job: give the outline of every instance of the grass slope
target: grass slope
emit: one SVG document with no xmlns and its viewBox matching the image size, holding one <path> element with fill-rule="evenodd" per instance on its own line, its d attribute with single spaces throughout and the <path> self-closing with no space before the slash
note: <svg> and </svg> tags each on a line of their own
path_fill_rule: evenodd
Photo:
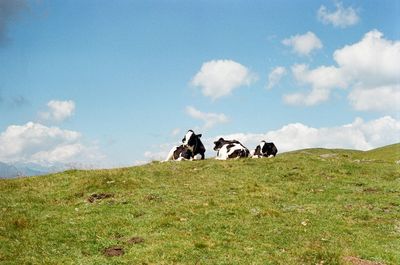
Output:
<svg viewBox="0 0 400 265">
<path fill-rule="evenodd" d="M 347 150 L 309 149 L 280 155 L 273 159 L 247 159 L 232 161 L 211 161 L 152 163 L 144 166 L 109 170 L 71 171 L 45 176 L 0 181 L 0 264 L 346 264 L 353 257 L 389 264 L 400 264 L 400 165 L 395 162 L 400 159 L 399 144 L 366 152 Z M 123 255 L 110 257 L 105 254 L 105 249 L 114 246 L 122 249 Z"/>
</svg>

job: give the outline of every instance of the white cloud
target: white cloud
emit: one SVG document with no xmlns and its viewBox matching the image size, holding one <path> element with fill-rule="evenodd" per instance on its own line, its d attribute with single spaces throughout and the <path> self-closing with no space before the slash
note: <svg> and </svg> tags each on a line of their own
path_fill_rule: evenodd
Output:
<svg viewBox="0 0 400 265">
<path fill-rule="evenodd" d="M 317 16 L 319 20 L 326 24 L 331 24 L 336 27 L 340 27 L 343 28 L 357 24 L 360 19 L 357 10 L 356 10 L 351 7 L 343 7 L 342 3 L 338 2 L 336 4 L 336 10 L 334 11 L 329 11 L 326 7 L 322 5 L 319 9 L 317 13 Z"/>
<path fill-rule="evenodd" d="M 400 110 L 400 84 L 393 86 L 388 86 L 378 87 L 370 89 L 356 88 L 352 90 L 348 97 L 349 100 L 354 109 L 361 111 L 373 110 L 376 111 L 385 111 L 389 109 L 399 112 Z"/>
<path fill-rule="evenodd" d="M 58 127 L 48 127 L 39 123 L 29 122 L 23 125 L 11 125 L 7 127 L 5 131 L 0 134 L 0 161 L 7 162 L 32 162 L 42 164 L 84 162 L 90 163 L 101 160 L 104 158 L 95 145 L 87 146 L 82 143 L 81 136 L 79 132 L 69 130 L 65 130 Z"/>
<path fill-rule="evenodd" d="M 341 73 L 341 69 L 331 66 L 322 66 L 312 70 L 309 70 L 308 66 L 303 64 L 299 64 L 292 67 L 292 72 L 295 80 L 302 84 L 310 85 L 312 89 L 309 93 L 305 94 L 301 93 L 295 93 L 287 95 L 284 95 L 284 101 L 289 104 L 296 105 L 303 105 L 310 106 L 315 105 L 327 100 L 330 95 L 330 90 L 334 88 L 343 88 L 347 87 L 347 80 L 345 80 L 345 76 Z"/>
<path fill-rule="evenodd" d="M 213 149 L 213 142 L 220 137 L 227 139 L 235 139 L 240 141 L 251 150 L 255 148 L 261 140 L 271 141 L 275 143 L 280 153 L 290 151 L 308 148 L 341 148 L 361 150 L 368 150 L 386 145 L 400 142 L 400 121 L 395 119 L 390 116 L 385 116 L 374 120 L 365 121 L 360 118 L 356 118 L 352 123 L 333 127 L 314 128 L 300 123 L 294 123 L 288 124 L 279 129 L 263 133 L 238 133 L 222 135 L 216 135 L 215 137 L 203 138 L 203 142 L 207 150 L 206 157 L 212 157 L 216 155 Z M 173 146 L 173 143 L 159 145 L 155 152 L 149 151 L 145 153 L 145 158 L 153 160 L 163 160 Z"/>
<path fill-rule="evenodd" d="M 323 47 L 322 43 L 318 37 L 312 32 L 308 32 L 302 35 L 298 35 L 292 36 L 289 38 L 283 40 L 282 43 L 287 46 L 291 46 L 294 52 L 298 54 L 299 55 L 309 55 L 313 50 L 320 49 Z"/>
<path fill-rule="evenodd" d="M 355 109 L 360 110 L 369 111 L 367 110 L 390 112 L 399 110 L 400 78 L 400 41 L 392 41 L 383 38 L 383 34 L 375 29 L 366 34 L 360 42 L 350 45 L 338 50 L 334 54 L 334 58 L 344 75 L 352 79 L 353 89 L 349 95 L 349 100 Z M 373 100 L 368 97 L 373 95 Z"/>
<path fill-rule="evenodd" d="M 64 162 L 71 161 L 71 159 L 79 155 L 86 148 L 80 143 L 71 143 L 67 144 L 60 144 L 51 148 L 48 150 L 44 150 L 33 153 L 31 157 L 33 161 L 45 162 L 46 163 Z"/>
<path fill-rule="evenodd" d="M 229 120 L 227 116 L 225 114 L 221 113 L 208 113 L 202 112 L 191 106 L 187 106 L 189 107 L 186 107 L 186 113 L 193 118 L 201 120 L 204 122 L 203 129 L 209 129 L 213 127 L 217 124 L 223 123 L 227 123 Z"/>
<path fill-rule="evenodd" d="M 284 102 L 290 105 L 295 105 L 299 106 L 303 105 L 307 106 L 311 106 L 327 100 L 329 98 L 330 94 L 330 90 L 326 89 L 312 89 L 310 93 L 305 94 L 301 93 L 295 93 L 284 95 L 283 98 Z"/>
<path fill-rule="evenodd" d="M 292 71 L 295 78 L 299 82 L 311 85 L 314 88 L 328 89 L 332 87 L 338 87 L 343 88 L 347 86 L 347 83 L 341 72 L 338 68 L 331 66 L 322 66 L 312 70 L 309 70 L 307 65 L 301 64 L 297 64 L 292 67 Z"/>
<path fill-rule="evenodd" d="M 378 119 L 366 122 L 357 117 L 351 124 L 347 124 L 335 127 L 323 128 L 316 128 L 310 127 L 301 123 L 297 123 L 289 124 L 277 130 L 268 132 L 264 134 L 242 134 L 226 135 L 225 139 L 234 138 L 242 142 L 250 148 L 254 148 L 260 140 L 273 141 L 280 152 L 292 151 L 300 149 L 321 147 L 322 148 L 342 148 L 362 150 L 367 150 L 390 144 L 396 143 L 400 141 L 400 121 L 389 116 L 385 116 Z"/>
<path fill-rule="evenodd" d="M 302 84 L 310 85 L 312 89 L 308 94 L 298 93 L 286 95 L 284 97 L 285 102 L 289 104 L 305 105 L 309 106 L 317 104 L 327 100 L 332 89 L 339 88 L 350 88 L 349 100 L 355 109 L 367 111 L 368 110 L 390 112 L 398 110 L 396 102 L 399 96 L 400 50 L 400 41 L 392 41 L 384 39 L 382 33 L 376 30 L 372 30 L 364 35 L 364 37 L 359 42 L 344 47 L 335 51 L 333 57 L 338 66 L 322 66 L 309 70 L 307 65 L 296 65 L 292 67 L 292 72 L 295 80 Z M 374 96 L 373 100 L 367 96 Z"/>
<path fill-rule="evenodd" d="M 271 71 L 268 76 L 268 80 L 267 89 L 271 89 L 280 82 L 281 78 L 286 74 L 286 70 L 284 67 L 280 66 L 278 66 Z"/>
<path fill-rule="evenodd" d="M 47 104 L 49 110 L 46 112 L 40 112 L 39 115 L 42 120 L 60 122 L 73 115 L 75 109 L 75 105 L 74 101 L 70 100 L 64 101 L 54 100 L 50 100 Z"/>
<path fill-rule="evenodd" d="M 204 96 L 210 97 L 214 100 L 223 96 L 229 95 L 235 89 L 242 86 L 247 86 L 254 82 L 257 78 L 255 74 L 241 64 L 231 60 L 212 60 L 203 64 L 200 70 L 194 77 L 190 83 L 195 86 L 200 88 Z"/>
<path fill-rule="evenodd" d="M 333 56 L 335 60 L 344 73 L 343 74 L 350 76 L 357 83 L 361 83 L 367 86 L 385 85 L 399 82 L 400 64 L 400 41 L 392 41 L 383 38 L 383 34 L 377 30 L 372 30 L 364 35 L 362 40 L 354 44 L 345 46 L 341 49 L 335 51 Z"/>
</svg>

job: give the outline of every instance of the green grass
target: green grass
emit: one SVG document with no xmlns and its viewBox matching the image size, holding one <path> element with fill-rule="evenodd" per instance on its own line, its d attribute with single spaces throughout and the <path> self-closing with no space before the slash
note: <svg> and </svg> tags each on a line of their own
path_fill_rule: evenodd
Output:
<svg viewBox="0 0 400 265">
<path fill-rule="evenodd" d="M 400 165 L 395 162 L 400 159 L 400 144 L 365 152 L 346 150 L 310 149 L 282 154 L 272 159 L 247 159 L 231 161 L 210 161 L 152 163 L 144 166 L 109 170 L 80 171 L 76 170 L 45 176 L 0 181 L 0 264 L 323 264 L 345 264 L 344 258 L 349 256 L 391 264 L 400 264 Z M 112 257 L 104 256 L 104 249 L 114 246 L 123 247 L 124 255 Z M 111 197 L 88 202 L 88 198 L 95 193 L 109 193 Z M 139 237 L 145 241 L 135 244 L 128 241 L 133 237 Z"/>
</svg>

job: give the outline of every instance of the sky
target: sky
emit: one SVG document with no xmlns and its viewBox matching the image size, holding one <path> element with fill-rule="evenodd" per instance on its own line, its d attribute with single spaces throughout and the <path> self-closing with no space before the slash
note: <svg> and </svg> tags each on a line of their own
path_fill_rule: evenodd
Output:
<svg viewBox="0 0 400 265">
<path fill-rule="evenodd" d="M 212 142 L 220 137 L 238 140 L 253 150 L 260 140 L 273 141 L 280 152 L 317 147 L 367 150 L 400 141 L 400 1 L 290 1 L 176 1 L 86 0 L 82 1 L 56 0 L 0 0 L 0 161 L 8 163 L 31 162 L 47 165 L 58 163 L 80 165 L 84 167 L 114 167 L 139 164 L 165 158 L 171 148 L 179 143 L 189 128 L 202 135 L 207 157 L 213 157 Z"/>
</svg>

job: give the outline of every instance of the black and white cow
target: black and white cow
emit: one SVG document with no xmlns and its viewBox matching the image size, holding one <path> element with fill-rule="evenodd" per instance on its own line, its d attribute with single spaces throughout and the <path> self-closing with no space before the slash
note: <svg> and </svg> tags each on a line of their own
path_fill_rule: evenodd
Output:
<svg viewBox="0 0 400 265">
<path fill-rule="evenodd" d="M 187 147 L 186 147 L 182 144 L 183 145 L 176 146 L 173 148 L 172 148 L 167 157 L 165 161 L 174 160 L 178 161 L 185 160 L 191 160 L 193 156 L 193 154 L 191 150 Z"/>
<path fill-rule="evenodd" d="M 259 142 L 261 143 L 255 148 L 253 155 L 252 153 L 252 158 L 271 157 L 275 157 L 278 151 L 274 143 L 270 142 L 263 141 Z"/>
<path fill-rule="evenodd" d="M 182 144 L 171 149 L 165 161 L 174 160 L 180 161 L 183 160 L 197 160 L 204 159 L 206 155 L 204 155 L 206 150 L 203 144 L 200 139 L 203 134 L 195 134 L 193 130 L 189 130 L 186 134 L 182 140 Z"/>
<path fill-rule="evenodd" d="M 221 160 L 231 159 L 233 158 L 237 159 L 243 157 L 248 157 L 249 155 L 249 150 L 238 141 L 236 140 L 226 140 L 222 138 L 218 139 L 220 140 L 214 142 L 215 145 L 214 150 L 218 152 L 217 153 L 216 159 Z"/>
</svg>

